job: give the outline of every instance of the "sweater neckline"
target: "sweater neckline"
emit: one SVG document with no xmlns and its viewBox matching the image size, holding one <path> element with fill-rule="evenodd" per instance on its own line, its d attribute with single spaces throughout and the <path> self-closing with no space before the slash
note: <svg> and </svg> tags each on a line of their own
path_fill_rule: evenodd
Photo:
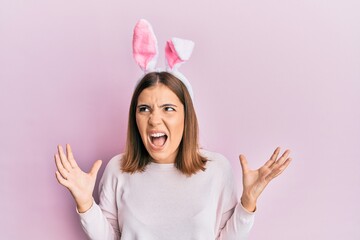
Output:
<svg viewBox="0 0 360 240">
<path fill-rule="evenodd" d="M 147 167 L 149 168 L 147 169 L 158 170 L 173 170 L 177 168 L 175 166 L 174 163 L 162 163 L 150 162 Z"/>
</svg>

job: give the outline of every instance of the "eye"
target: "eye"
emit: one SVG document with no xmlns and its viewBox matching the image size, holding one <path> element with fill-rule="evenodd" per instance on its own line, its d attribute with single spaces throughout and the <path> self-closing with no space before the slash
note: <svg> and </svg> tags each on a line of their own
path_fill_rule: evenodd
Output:
<svg viewBox="0 0 360 240">
<path fill-rule="evenodd" d="M 164 107 L 165 111 L 169 112 L 170 111 L 175 111 L 175 108 L 171 107 L 165 107 L 165 109 Z"/>
<path fill-rule="evenodd" d="M 140 106 L 138 107 L 139 111 L 140 112 L 149 112 L 150 110 L 148 106 Z"/>
</svg>

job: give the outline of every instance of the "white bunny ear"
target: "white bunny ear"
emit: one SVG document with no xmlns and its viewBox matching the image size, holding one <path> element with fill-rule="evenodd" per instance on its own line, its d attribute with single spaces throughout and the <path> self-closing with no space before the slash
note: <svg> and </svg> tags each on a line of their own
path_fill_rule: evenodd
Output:
<svg viewBox="0 0 360 240">
<path fill-rule="evenodd" d="M 151 25 L 148 21 L 144 19 L 140 19 L 134 28 L 133 39 L 133 56 L 136 62 L 140 67 L 143 71 L 147 72 L 155 69 L 157 61 L 158 55 L 158 45 L 156 37 L 154 33 Z"/>
<path fill-rule="evenodd" d="M 165 56 L 167 61 L 167 65 L 169 66 L 171 70 L 175 68 L 177 68 L 184 62 L 188 60 L 191 56 L 194 46 L 195 45 L 193 41 L 173 37 L 171 40 L 168 40 L 165 49 Z"/>
</svg>

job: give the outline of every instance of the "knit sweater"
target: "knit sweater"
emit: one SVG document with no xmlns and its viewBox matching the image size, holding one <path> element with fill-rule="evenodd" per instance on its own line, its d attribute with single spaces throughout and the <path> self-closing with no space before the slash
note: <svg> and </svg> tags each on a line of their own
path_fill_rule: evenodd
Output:
<svg viewBox="0 0 360 240">
<path fill-rule="evenodd" d="M 205 171 L 200 171 L 190 177 L 183 174 L 172 164 L 161 164 L 152 162 L 148 164 L 144 172 L 131 174 L 121 172 L 120 167 L 122 154 L 114 156 L 107 165 L 100 181 L 99 190 L 99 204 L 93 203 L 92 207 L 84 213 L 79 213 L 81 223 L 84 230 L 90 239 L 96 240 L 113 239 L 134 240 L 209 240 L 213 239 L 224 240 L 246 239 L 254 221 L 254 213 L 248 211 L 240 204 L 239 187 L 235 181 L 230 163 L 225 157 L 217 153 L 201 150 L 201 154 L 208 159 Z"/>
</svg>

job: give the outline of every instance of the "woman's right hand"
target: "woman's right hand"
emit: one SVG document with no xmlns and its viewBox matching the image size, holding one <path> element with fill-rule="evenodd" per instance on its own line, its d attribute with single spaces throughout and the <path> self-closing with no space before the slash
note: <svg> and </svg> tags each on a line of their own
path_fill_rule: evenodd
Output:
<svg viewBox="0 0 360 240">
<path fill-rule="evenodd" d="M 55 154 L 55 162 L 57 167 L 56 176 L 59 183 L 67 188 L 71 193 L 76 202 L 77 208 L 80 213 L 86 212 L 92 206 L 93 202 L 93 196 L 92 196 L 96 180 L 97 174 L 101 166 L 102 162 L 101 160 L 97 160 L 93 165 L 89 173 L 83 172 L 78 166 L 73 156 L 71 148 L 68 143 L 66 146 L 67 155 L 66 156 L 61 145 L 58 145 L 58 153 Z"/>
</svg>

